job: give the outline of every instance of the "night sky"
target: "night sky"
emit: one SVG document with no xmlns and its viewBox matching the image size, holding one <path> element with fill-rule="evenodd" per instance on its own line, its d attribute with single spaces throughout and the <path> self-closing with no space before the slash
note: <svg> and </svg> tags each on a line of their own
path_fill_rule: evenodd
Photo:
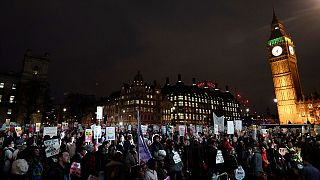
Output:
<svg viewBox="0 0 320 180">
<path fill-rule="evenodd" d="M 132 82 L 134 76 L 140 69 L 145 80 L 150 83 L 156 80 L 163 85 L 167 76 L 172 84 L 176 82 L 178 73 L 182 73 L 182 80 L 189 85 L 193 76 L 198 80 L 210 80 L 218 83 L 222 90 L 227 84 L 232 92 L 239 91 L 243 97 L 247 98 L 256 111 L 265 113 L 267 106 L 274 110 L 275 104 L 273 103 L 274 93 L 270 67 L 267 59 L 266 42 L 270 35 L 270 25 L 272 18 L 272 1 L 260 0 L 108 0 L 62 0 L 46 1 L 34 0 L 22 1 L 11 0 L 0 2 L 0 72 L 7 72 L 11 70 L 17 72 L 21 69 L 23 57 L 26 49 L 31 48 L 34 54 L 50 53 L 51 61 L 49 68 L 49 79 L 53 96 L 60 96 L 65 92 L 77 92 L 102 96 L 107 96 L 112 92 L 120 89 L 122 83 Z M 302 86 L 305 95 L 315 89 L 320 90 L 320 77 L 319 73 L 320 61 L 320 0 L 274 0 L 274 5 L 278 18 L 284 22 L 288 33 L 290 33 L 295 43 Z"/>
</svg>

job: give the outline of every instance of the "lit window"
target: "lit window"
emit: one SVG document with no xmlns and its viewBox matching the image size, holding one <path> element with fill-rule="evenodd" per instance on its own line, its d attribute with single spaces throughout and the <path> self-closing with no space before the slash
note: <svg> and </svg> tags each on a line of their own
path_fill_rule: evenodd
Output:
<svg viewBox="0 0 320 180">
<path fill-rule="evenodd" d="M 178 96 L 178 100 L 183 100 L 183 96 Z"/>
<path fill-rule="evenodd" d="M 16 89 L 16 84 L 14 82 L 12 85 L 12 89 Z"/>
<path fill-rule="evenodd" d="M 38 75 L 39 71 L 39 67 L 37 66 L 36 65 L 33 69 L 33 75 Z"/>
<path fill-rule="evenodd" d="M 183 101 L 179 101 L 179 106 L 183 106 Z"/>
<path fill-rule="evenodd" d="M 7 113 L 8 115 L 12 114 L 12 109 L 8 109 Z"/>
<path fill-rule="evenodd" d="M 4 83 L 2 81 L 0 84 L 0 88 L 4 88 Z"/>
<path fill-rule="evenodd" d="M 10 98 L 9 103 L 13 103 L 14 101 L 15 96 L 10 96 Z"/>
</svg>

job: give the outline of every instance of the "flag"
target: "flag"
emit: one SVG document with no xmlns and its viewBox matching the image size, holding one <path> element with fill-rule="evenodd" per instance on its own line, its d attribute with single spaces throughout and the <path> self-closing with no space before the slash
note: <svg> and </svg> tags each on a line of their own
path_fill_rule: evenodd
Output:
<svg viewBox="0 0 320 180">
<path fill-rule="evenodd" d="M 151 154 L 145 142 L 142 134 L 140 120 L 140 115 L 138 110 L 138 149 L 139 165 L 141 161 L 146 162 L 151 158 L 152 158 Z"/>
</svg>

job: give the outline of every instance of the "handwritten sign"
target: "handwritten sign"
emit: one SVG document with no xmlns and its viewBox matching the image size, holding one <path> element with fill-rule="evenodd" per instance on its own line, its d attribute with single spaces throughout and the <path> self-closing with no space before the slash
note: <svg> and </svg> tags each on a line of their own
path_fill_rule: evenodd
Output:
<svg viewBox="0 0 320 180">
<path fill-rule="evenodd" d="M 145 135 L 146 135 L 148 127 L 146 126 L 148 125 L 143 125 L 139 126 L 141 127 L 142 134 Z"/>
<path fill-rule="evenodd" d="M 235 120 L 235 130 L 238 131 L 242 131 L 242 120 Z"/>
<path fill-rule="evenodd" d="M 44 127 L 43 134 L 43 136 L 48 135 L 52 138 L 53 136 L 57 136 L 57 127 Z"/>
<path fill-rule="evenodd" d="M 101 126 L 95 126 L 94 129 L 94 139 L 97 139 L 101 138 L 102 133 Z"/>
<path fill-rule="evenodd" d="M 106 127 L 106 140 L 115 140 L 115 127 Z"/>
<path fill-rule="evenodd" d="M 234 134 L 234 122 L 232 121 L 227 121 L 227 134 Z"/>
<path fill-rule="evenodd" d="M 52 140 L 48 140 L 44 141 L 44 142 L 46 157 L 49 157 L 59 154 L 60 150 L 60 146 L 59 141 L 58 139 L 50 139 Z"/>
</svg>

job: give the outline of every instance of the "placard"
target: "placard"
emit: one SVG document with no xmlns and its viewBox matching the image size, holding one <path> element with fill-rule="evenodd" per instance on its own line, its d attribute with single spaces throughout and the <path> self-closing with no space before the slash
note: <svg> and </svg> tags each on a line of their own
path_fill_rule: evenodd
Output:
<svg viewBox="0 0 320 180">
<path fill-rule="evenodd" d="M 162 126 L 161 130 L 162 128 L 162 134 L 166 134 L 167 133 L 167 129 L 166 126 Z"/>
<path fill-rule="evenodd" d="M 103 114 L 103 107 L 101 106 L 97 106 L 97 111 L 96 114 L 97 112 L 96 117 L 98 120 L 102 120 Z"/>
<path fill-rule="evenodd" d="M 235 120 L 235 130 L 238 131 L 242 131 L 242 120 Z"/>
<path fill-rule="evenodd" d="M 106 127 L 106 140 L 115 140 L 115 127 Z"/>
<path fill-rule="evenodd" d="M 97 139 L 101 138 L 101 134 L 102 134 L 101 130 L 101 126 L 95 126 L 94 129 L 94 139 Z"/>
<path fill-rule="evenodd" d="M 20 137 L 22 133 L 22 130 L 20 126 L 16 126 L 18 127 L 15 127 L 15 132 L 16 130 L 17 137 Z"/>
<path fill-rule="evenodd" d="M 232 121 L 227 121 L 227 134 L 234 134 L 234 122 Z"/>
<path fill-rule="evenodd" d="M 92 142 L 92 129 L 86 129 L 85 132 L 85 142 Z"/>
<path fill-rule="evenodd" d="M 48 135 L 52 138 L 53 136 L 57 136 L 57 127 L 44 127 L 43 132 L 43 136 Z"/>
<path fill-rule="evenodd" d="M 68 123 L 66 122 L 62 122 L 62 130 L 68 130 Z"/>
<path fill-rule="evenodd" d="M 142 134 L 145 135 L 147 134 L 147 127 L 148 129 L 147 125 L 143 125 L 139 126 L 141 127 Z"/>
<path fill-rule="evenodd" d="M 184 137 L 185 136 L 185 132 L 186 128 L 185 130 L 185 125 L 179 125 L 179 135 Z"/>
<path fill-rule="evenodd" d="M 220 164 L 224 163 L 224 157 L 223 159 L 222 151 L 221 150 L 217 150 L 216 160 L 216 164 Z"/>
<path fill-rule="evenodd" d="M 243 168 L 241 167 L 243 166 L 239 166 L 235 171 L 235 176 L 236 180 L 240 180 L 244 179 L 245 175 L 245 172 Z"/>
<path fill-rule="evenodd" d="M 52 139 L 48 140 L 44 141 L 44 142 L 46 157 L 49 157 L 59 154 L 60 150 L 60 146 L 59 141 L 58 139 Z"/>
<path fill-rule="evenodd" d="M 40 132 L 41 124 L 42 123 L 36 123 L 36 128 L 35 132 Z"/>
</svg>

